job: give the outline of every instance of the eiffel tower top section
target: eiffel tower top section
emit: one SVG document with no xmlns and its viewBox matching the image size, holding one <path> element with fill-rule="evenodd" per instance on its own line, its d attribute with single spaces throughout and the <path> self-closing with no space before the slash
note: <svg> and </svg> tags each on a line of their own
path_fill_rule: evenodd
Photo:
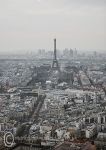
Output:
<svg viewBox="0 0 106 150">
<path fill-rule="evenodd" d="M 56 47 L 56 39 L 54 39 L 54 54 L 53 58 L 52 69 L 55 70 L 59 70 L 57 71 L 61 70 L 59 68 L 57 57 L 57 53 L 56 50 L 57 52 Z"/>
<path fill-rule="evenodd" d="M 56 39 L 54 39 L 54 60 L 57 60 L 56 47 Z"/>
</svg>

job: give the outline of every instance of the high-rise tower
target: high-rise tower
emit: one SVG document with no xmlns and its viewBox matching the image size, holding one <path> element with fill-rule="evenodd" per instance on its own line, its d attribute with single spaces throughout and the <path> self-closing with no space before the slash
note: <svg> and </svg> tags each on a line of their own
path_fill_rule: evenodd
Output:
<svg viewBox="0 0 106 150">
<path fill-rule="evenodd" d="M 58 70 L 59 72 L 59 69 L 60 71 L 58 62 L 57 58 L 57 54 L 56 50 L 57 52 L 56 47 L 56 39 L 54 39 L 54 53 L 52 66 L 52 70 Z"/>
</svg>

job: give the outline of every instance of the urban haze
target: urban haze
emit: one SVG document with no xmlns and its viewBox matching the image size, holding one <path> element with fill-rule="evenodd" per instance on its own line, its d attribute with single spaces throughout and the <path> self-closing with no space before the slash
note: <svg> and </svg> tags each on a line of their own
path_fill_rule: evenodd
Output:
<svg viewBox="0 0 106 150">
<path fill-rule="evenodd" d="M 0 0 L 0 150 L 106 150 L 106 26 L 106 0 Z"/>
</svg>

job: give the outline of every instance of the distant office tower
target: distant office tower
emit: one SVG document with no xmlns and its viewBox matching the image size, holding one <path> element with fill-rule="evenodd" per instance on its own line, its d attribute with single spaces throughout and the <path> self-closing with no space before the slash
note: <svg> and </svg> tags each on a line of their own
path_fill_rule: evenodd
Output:
<svg viewBox="0 0 106 150">
<path fill-rule="evenodd" d="M 39 57 L 40 56 L 44 56 L 45 54 L 45 49 L 39 49 L 38 52 Z"/>
<path fill-rule="evenodd" d="M 97 57 L 97 52 L 95 50 L 93 53 L 94 57 Z"/>
<path fill-rule="evenodd" d="M 60 71 L 58 62 L 57 58 L 56 45 L 56 39 L 54 39 L 54 54 L 52 66 L 52 70 L 58 70 L 59 72 L 59 69 Z"/>
<path fill-rule="evenodd" d="M 76 57 L 78 53 L 76 47 L 74 51 L 74 56 Z"/>
<path fill-rule="evenodd" d="M 70 49 L 70 56 L 73 57 L 73 51 L 74 50 Z"/>
</svg>

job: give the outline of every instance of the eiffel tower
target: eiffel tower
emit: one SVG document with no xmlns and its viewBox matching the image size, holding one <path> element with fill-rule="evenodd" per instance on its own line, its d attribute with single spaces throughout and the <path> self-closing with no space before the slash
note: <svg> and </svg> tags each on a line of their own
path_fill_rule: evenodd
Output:
<svg viewBox="0 0 106 150">
<path fill-rule="evenodd" d="M 52 70 L 55 70 L 60 71 L 60 70 L 57 58 L 56 45 L 56 39 L 54 39 L 54 53 L 52 66 Z"/>
</svg>

